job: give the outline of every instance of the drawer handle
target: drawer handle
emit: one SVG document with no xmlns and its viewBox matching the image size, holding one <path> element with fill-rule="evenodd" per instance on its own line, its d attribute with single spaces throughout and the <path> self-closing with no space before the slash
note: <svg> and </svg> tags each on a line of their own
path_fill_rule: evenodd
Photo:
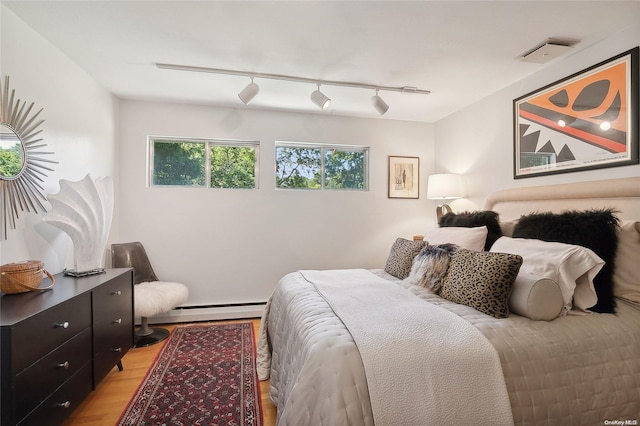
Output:
<svg viewBox="0 0 640 426">
<path fill-rule="evenodd" d="M 121 318 L 119 318 L 115 320 L 114 319 L 113 324 L 120 324 L 122 323 L 122 319 Z"/>
<path fill-rule="evenodd" d="M 113 348 L 112 351 L 115 352 L 122 352 L 122 348 L 120 347 L 116 347 L 118 348 Z"/>
<path fill-rule="evenodd" d="M 57 364 L 56 366 L 57 368 L 61 368 L 68 369 L 70 365 L 68 361 L 65 361 L 65 362 Z"/>
<path fill-rule="evenodd" d="M 114 292 L 113 292 L 110 294 L 117 296 L 123 295 L 121 294 L 123 293 L 119 290 Z"/>
<path fill-rule="evenodd" d="M 71 405 L 70 401 L 67 400 L 67 401 L 59 403 L 56 404 L 57 407 L 61 407 L 67 409 L 65 408 L 69 408 Z"/>
<path fill-rule="evenodd" d="M 62 323 L 56 323 L 54 324 L 54 328 L 62 328 L 67 329 L 69 326 L 70 325 L 69 322 L 66 321 Z"/>
</svg>

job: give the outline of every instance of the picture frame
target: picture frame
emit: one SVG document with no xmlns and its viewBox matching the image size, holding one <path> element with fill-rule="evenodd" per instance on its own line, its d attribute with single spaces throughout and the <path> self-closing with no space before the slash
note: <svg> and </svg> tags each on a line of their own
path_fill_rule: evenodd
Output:
<svg viewBox="0 0 640 426">
<path fill-rule="evenodd" d="M 393 156 L 388 156 L 388 198 L 419 199 L 419 157 Z"/>
<path fill-rule="evenodd" d="M 639 108 L 638 64 L 639 46 L 515 99 L 513 103 L 514 133 L 514 179 L 629 165 L 639 163 L 639 136 L 638 132 Z"/>
</svg>

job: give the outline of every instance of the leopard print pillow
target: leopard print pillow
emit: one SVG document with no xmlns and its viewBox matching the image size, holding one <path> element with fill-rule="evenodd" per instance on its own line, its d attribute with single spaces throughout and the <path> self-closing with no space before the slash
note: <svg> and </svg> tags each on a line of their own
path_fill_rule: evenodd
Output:
<svg viewBox="0 0 640 426">
<path fill-rule="evenodd" d="M 400 279 L 404 279 L 408 277 L 411 270 L 413 259 L 427 243 L 426 241 L 412 241 L 401 238 L 399 238 L 394 242 L 389 255 L 384 270 L 388 273 Z"/>
<path fill-rule="evenodd" d="M 514 282 L 523 260 L 521 256 L 512 254 L 489 252 L 477 252 L 464 249 L 458 249 L 451 259 L 448 272 L 440 290 L 440 296 L 453 302 L 473 307 L 479 311 L 497 318 L 506 318 L 509 314 L 509 300 Z"/>
</svg>

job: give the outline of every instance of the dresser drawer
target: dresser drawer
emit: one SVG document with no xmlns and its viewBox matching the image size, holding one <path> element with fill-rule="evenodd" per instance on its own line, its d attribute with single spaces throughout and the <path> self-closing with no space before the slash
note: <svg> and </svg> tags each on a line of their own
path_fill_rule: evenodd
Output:
<svg viewBox="0 0 640 426">
<path fill-rule="evenodd" d="M 35 408 L 38 404 L 70 378 L 86 364 L 91 361 L 91 329 L 87 328 L 16 376 L 15 380 L 16 406 L 17 418 L 22 418 Z"/>
<path fill-rule="evenodd" d="M 134 325 L 133 320 L 133 298 L 132 275 L 125 274 L 93 291 L 93 325 L 94 333 L 93 337 L 94 353 L 94 383 L 96 386 L 113 367 L 132 346 Z"/>
<path fill-rule="evenodd" d="M 41 426 L 45 425 L 50 426 L 62 424 L 64 420 L 80 403 L 92 390 L 91 363 L 86 363 L 82 368 L 25 418 L 17 424 L 21 426 Z"/>
<path fill-rule="evenodd" d="M 12 331 L 12 350 L 13 372 L 18 373 L 86 328 L 91 326 L 91 297 L 89 293 L 84 293 L 52 308 L 33 316 L 17 324 Z"/>
</svg>

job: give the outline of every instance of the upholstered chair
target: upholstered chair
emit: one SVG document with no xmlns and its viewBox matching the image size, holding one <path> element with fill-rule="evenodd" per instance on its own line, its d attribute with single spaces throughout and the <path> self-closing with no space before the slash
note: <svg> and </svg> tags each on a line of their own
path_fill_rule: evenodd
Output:
<svg viewBox="0 0 640 426">
<path fill-rule="evenodd" d="M 141 317 L 141 324 L 135 335 L 135 342 L 134 347 L 148 346 L 159 342 L 167 338 L 170 332 L 163 328 L 153 328 L 148 326 L 148 318 L 157 315 L 167 312 L 186 302 L 188 298 L 188 289 L 185 285 L 180 283 L 159 281 L 152 267 L 143 245 L 139 242 L 111 244 L 111 256 L 113 268 L 130 267 L 134 268 L 134 305 L 135 317 Z"/>
</svg>

